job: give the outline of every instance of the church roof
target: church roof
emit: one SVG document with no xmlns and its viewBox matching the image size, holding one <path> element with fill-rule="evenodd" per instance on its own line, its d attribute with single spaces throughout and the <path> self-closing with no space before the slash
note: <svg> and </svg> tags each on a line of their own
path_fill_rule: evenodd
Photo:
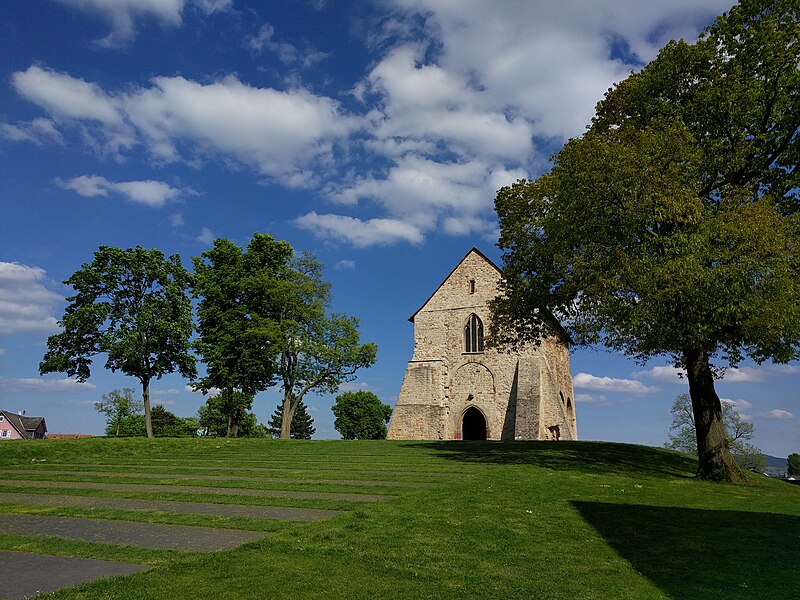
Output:
<svg viewBox="0 0 800 600">
<path fill-rule="evenodd" d="M 420 307 L 410 316 L 408 320 L 413 323 L 416 316 L 428 303 L 432 299 L 445 283 L 468 257 L 472 254 L 476 254 L 485 261 L 502 275 L 502 271 L 495 263 L 479 250 L 473 246 L 442 281 L 439 285 Z"/>
</svg>

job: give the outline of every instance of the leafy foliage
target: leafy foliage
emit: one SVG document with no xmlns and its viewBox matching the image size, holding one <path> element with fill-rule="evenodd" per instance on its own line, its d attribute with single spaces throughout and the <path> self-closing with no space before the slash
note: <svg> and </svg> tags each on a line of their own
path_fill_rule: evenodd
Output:
<svg viewBox="0 0 800 600">
<path fill-rule="evenodd" d="M 169 411 L 163 405 L 159 404 L 154 406 L 151 412 L 153 435 L 157 437 L 181 437 L 194 436 L 200 422 L 195 417 L 182 418 Z M 143 414 L 129 414 L 119 420 L 119 436 L 131 437 L 147 436 Z"/>
<path fill-rule="evenodd" d="M 226 239 L 221 238 L 214 241 L 214 247 L 194 260 L 195 272 L 193 295 L 201 299 L 198 305 L 199 334 L 194 346 L 206 365 L 206 374 L 194 386 L 207 393 L 212 387 L 223 390 L 223 401 L 219 407 L 230 422 L 226 434 L 235 437 L 241 419 L 251 407 L 254 395 L 274 384 L 277 367 L 276 326 L 275 321 L 281 307 L 275 304 L 277 298 L 271 292 L 273 282 L 284 271 L 293 251 L 290 245 L 264 234 L 255 234 L 246 251 Z"/>
<path fill-rule="evenodd" d="M 798 157 L 800 28 L 794 0 L 744 1 L 716 20 L 697 43 L 670 42 L 649 65 L 607 92 L 586 135 L 569 141 L 555 157 L 552 170 L 535 181 L 522 181 L 498 191 L 496 206 L 500 220 L 504 267 L 503 293 L 494 304 L 493 337 L 495 344 L 512 346 L 538 340 L 559 330 L 553 315 L 562 321 L 574 344 L 600 343 L 641 360 L 664 354 L 687 369 L 695 421 L 698 426 L 698 477 L 729 480 L 738 476 L 726 446 L 719 399 L 714 389 L 712 359 L 734 365 L 744 357 L 784 362 L 800 356 L 800 217 Z"/>
<path fill-rule="evenodd" d="M 142 412 L 144 408 L 143 402 L 134 397 L 135 389 L 126 387 L 121 390 L 113 390 L 107 394 L 103 394 L 100 402 L 95 402 L 94 406 L 97 411 L 104 413 L 107 417 L 106 435 L 120 436 L 121 422 L 124 418 L 134 414 L 138 414 Z"/>
<path fill-rule="evenodd" d="M 301 439 L 310 440 L 317 429 L 313 425 L 313 419 L 307 411 L 307 408 L 301 400 L 296 406 L 292 420 L 290 434 L 290 439 Z M 267 424 L 267 430 L 273 437 L 278 438 L 281 432 L 283 419 L 283 408 L 282 404 L 278 404 L 272 416 Z"/>
<path fill-rule="evenodd" d="M 210 434 L 221 436 L 228 436 L 229 424 L 229 408 L 224 408 L 225 395 L 224 391 L 207 399 L 205 404 L 198 409 L 197 418 L 201 427 L 208 428 Z M 257 422 L 256 415 L 247 408 L 238 418 L 238 426 L 237 437 L 265 437 L 267 433 L 265 428 Z"/>
<path fill-rule="evenodd" d="M 762 470 L 767 466 L 763 455 L 759 449 L 748 442 L 753 437 L 755 428 L 752 422 L 744 421 L 731 403 L 722 400 L 722 418 L 728 446 L 739 466 L 743 468 Z M 696 430 L 690 396 L 686 394 L 680 394 L 675 399 L 671 410 L 673 417 L 668 441 L 664 446 L 671 449 L 694 454 L 697 450 Z"/>
<path fill-rule="evenodd" d="M 797 453 L 793 453 L 788 456 L 787 462 L 788 468 L 788 474 L 793 475 L 800 475 L 800 454 Z"/>
<path fill-rule="evenodd" d="M 167 258 L 157 249 L 149 250 L 139 247 L 124 250 L 101 245 L 91 264 L 85 264 L 63 283 L 73 287 L 76 294 L 67 298 L 69 303 L 60 323 L 64 331 L 49 337 L 48 350 L 39 366 L 40 373 L 64 372 L 82 382 L 89 378 L 92 358 L 98 354 L 107 354 L 105 368 L 138 378 L 142 385 L 146 429 L 149 437 L 153 437 L 150 409 L 149 389 L 150 381 L 176 371 L 188 379 L 196 376 L 195 360 L 189 351 L 189 339 L 193 330 L 191 305 L 186 293 L 190 276 L 182 266 L 178 254 Z"/>
<path fill-rule="evenodd" d="M 364 391 L 356 392 L 346 392 L 338 395 L 332 408 L 335 417 L 334 426 L 345 440 L 370 440 L 385 439 L 387 432 L 387 425 L 393 412 L 391 406 L 382 403 L 375 393 Z"/>
</svg>

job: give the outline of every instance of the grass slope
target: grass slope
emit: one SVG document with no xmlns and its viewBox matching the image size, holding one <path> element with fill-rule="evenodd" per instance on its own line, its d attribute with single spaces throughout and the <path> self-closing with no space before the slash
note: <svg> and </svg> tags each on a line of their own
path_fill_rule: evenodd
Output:
<svg viewBox="0 0 800 600">
<path fill-rule="evenodd" d="M 764 478 L 746 486 L 701 483 L 692 477 L 695 465 L 685 456 L 655 448 L 608 443 L 356 442 L 331 441 L 90 439 L 0 444 L 0 469 L 16 478 L 92 480 L 91 476 L 46 475 L 48 470 L 116 472 L 110 480 L 124 482 L 131 472 L 163 472 L 164 479 L 139 479 L 142 484 L 206 485 L 210 482 L 168 478 L 179 473 L 223 473 L 235 478 L 221 486 L 392 494 L 396 499 L 378 503 L 250 498 L 246 502 L 343 509 L 349 512 L 329 521 L 303 524 L 252 519 L 202 519 L 194 515 L 0 505 L 0 511 L 144 520 L 271 531 L 272 536 L 233 550 L 209 554 L 140 549 L 0 533 L 0 549 L 134 561 L 155 566 L 150 572 L 105 580 L 54 593 L 51 598 L 437 598 L 782 598 L 799 597 L 793 578 L 800 563 L 800 488 Z M 182 494 L 171 486 L 162 494 L 116 494 L 127 497 L 213 501 L 209 496 Z M 370 481 L 429 484 L 423 487 L 375 487 Z M 284 475 L 266 469 L 286 469 L 287 484 L 261 480 Z M 114 492 L 95 491 L 90 494 L 114 496 Z"/>
</svg>

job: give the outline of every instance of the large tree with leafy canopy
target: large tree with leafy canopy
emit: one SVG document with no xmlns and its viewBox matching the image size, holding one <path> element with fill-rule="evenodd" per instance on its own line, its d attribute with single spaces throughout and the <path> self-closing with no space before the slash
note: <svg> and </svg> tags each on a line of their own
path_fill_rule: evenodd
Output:
<svg viewBox="0 0 800 600">
<path fill-rule="evenodd" d="M 295 408 L 291 425 L 290 435 L 291 439 L 301 439 L 310 440 L 315 432 L 314 421 L 308 411 L 306 406 L 301 400 Z M 267 424 L 266 429 L 273 437 L 279 437 L 282 429 L 283 415 L 283 404 L 279 403 Z"/>
<path fill-rule="evenodd" d="M 743 1 L 713 23 L 695 44 L 671 41 L 651 63 L 607 92 L 587 132 L 555 154 L 552 170 L 534 181 L 522 181 L 498 191 L 496 206 L 501 224 L 500 245 L 504 252 L 504 293 L 494 305 L 493 337 L 501 345 L 541 339 L 555 328 L 547 314 L 559 316 L 576 344 L 602 343 L 642 361 L 664 355 L 686 370 L 696 431 L 699 478 L 729 482 L 740 477 L 726 443 L 721 404 L 713 383 L 721 368 L 748 358 L 786 362 L 800 356 L 800 185 L 798 131 L 800 124 L 800 29 L 797 0 Z"/>
<path fill-rule="evenodd" d="M 75 294 L 67 298 L 69 303 L 59 324 L 64 330 L 48 338 L 48 349 L 39 367 L 40 373 L 64 372 L 82 382 L 89 378 L 93 357 L 99 354 L 107 355 L 105 367 L 114 372 L 118 370 L 139 380 L 142 386 L 147 437 L 153 437 L 149 389 L 151 380 L 176 371 L 188 378 L 196 377 L 195 359 L 190 352 L 190 337 L 193 330 L 192 311 L 187 292 L 190 275 L 183 267 L 178 254 L 167 258 L 157 249 L 150 250 L 139 247 L 129 249 L 101 246 L 95 254 L 92 262 L 84 265 L 63 283 L 75 289 Z"/>
<path fill-rule="evenodd" d="M 359 322 L 356 318 L 341 314 L 327 312 L 330 299 L 330 285 L 322 279 L 322 265 L 309 254 L 303 254 L 292 261 L 290 269 L 274 288 L 278 304 L 282 307 L 277 322 L 279 330 L 279 371 L 283 396 L 283 413 L 280 438 L 290 439 L 292 418 L 297 407 L 307 393 L 335 393 L 341 383 L 353 380 L 356 372 L 375 363 L 377 345 L 370 343 L 361 344 L 358 330 Z"/>
<path fill-rule="evenodd" d="M 286 276 L 294 250 L 287 242 L 274 240 L 270 235 L 256 233 L 245 250 L 224 238 L 215 239 L 213 248 L 194 260 L 195 271 L 193 294 L 200 299 L 198 306 L 198 336 L 195 347 L 206 366 L 206 374 L 194 384 L 195 388 L 207 392 L 213 388 L 221 389 L 219 408 L 228 421 L 227 436 L 237 436 L 240 421 L 252 406 L 254 395 L 274 384 L 277 371 L 278 339 L 277 321 L 281 308 L 273 291 L 277 282 Z"/>
<path fill-rule="evenodd" d="M 337 396 L 332 409 L 335 417 L 334 426 L 344 440 L 374 440 L 385 439 L 387 434 L 387 424 L 391 418 L 392 407 L 381 402 L 377 395 L 372 392 L 362 391 L 346 392 Z"/>
</svg>

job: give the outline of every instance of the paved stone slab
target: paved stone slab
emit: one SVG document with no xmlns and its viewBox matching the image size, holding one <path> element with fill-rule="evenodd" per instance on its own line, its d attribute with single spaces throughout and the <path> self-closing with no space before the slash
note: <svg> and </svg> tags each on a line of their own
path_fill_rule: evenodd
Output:
<svg viewBox="0 0 800 600">
<path fill-rule="evenodd" d="M 49 470 L 41 472 L 54 475 L 71 475 L 87 477 L 113 477 L 163 479 L 183 479 L 229 481 L 254 481 L 284 484 L 327 484 L 366 487 L 370 486 L 420 488 L 432 486 L 432 483 L 422 482 L 333 479 L 270 478 L 264 477 L 248 477 L 244 475 L 216 475 L 169 473 L 141 473 L 126 471 L 115 471 L 111 472 L 103 471 L 53 470 Z"/>
<path fill-rule="evenodd" d="M 270 534 L 264 532 L 260 532 L 202 527 L 96 519 L 0 513 L 0 531 L 14 535 L 25 535 L 41 537 L 50 536 L 94 542 L 134 546 L 155 549 L 169 549 L 199 552 L 207 552 L 231 548 L 265 537 Z"/>
<path fill-rule="evenodd" d="M 0 551 L 0 598 L 7 600 L 20 600 L 100 578 L 129 574 L 147 569 L 148 567 L 135 564 L 78 558 L 74 558 L 27 553 Z"/>
<path fill-rule="evenodd" d="M 225 495 L 234 495 L 258 497 L 281 497 L 297 499 L 320 499 L 341 500 L 357 502 L 378 502 L 392 499 L 396 496 L 373 494 L 358 494 L 334 492 L 313 492 L 251 489 L 247 488 L 231 488 L 192 486 L 175 486 L 143 484 L 126 484 L 91 482 L 68 482 L 25 480 L 0 480 L 0 486 L 7 486 L 31 488 L 95 489 L 99 490 L 145 492 L 152 492 L 157 493 L 168 492 Z"/>
<path fill-rule="evenodd" d="M 263 519 L 273 519 L 297 521 L 318 521 L 339 515 L 342 511 L 285 507 L 259 506 L 151 500 L 143 500 L 119 498 L 108 498 L 84 496 L 54 495 L 0 492 L 0 503 L 55 507 L 77 507 L 125 510 L 145 510 L 187 514 L 202 514 L 218 516 L 239 516 Z"/>
</svg>

